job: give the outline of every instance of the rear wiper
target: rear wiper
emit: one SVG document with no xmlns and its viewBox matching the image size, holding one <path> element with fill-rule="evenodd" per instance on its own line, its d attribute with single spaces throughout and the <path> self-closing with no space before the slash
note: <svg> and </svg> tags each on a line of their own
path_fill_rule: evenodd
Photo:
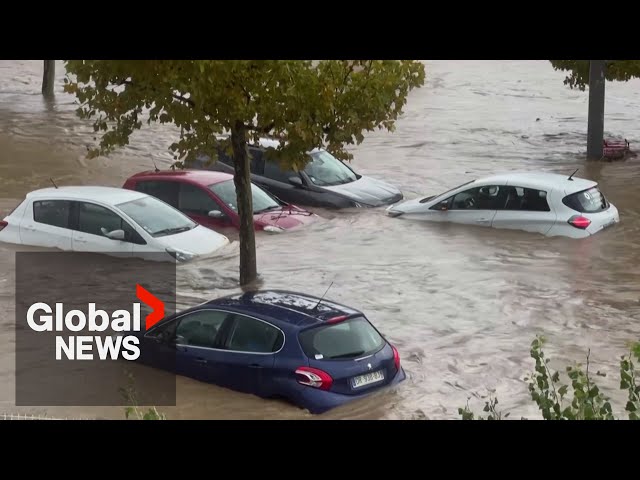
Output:
<svg viewBox="0 0 640 480">
<path fill-rule="evenodd" d="M 342 358 L 346 358 L 355 357 L 361 355 L 365 353 L 364 351 L 355 351 L 357 352 L 352 352 L 334 356 L 333 356 L 329 358 L 335 359 Z"/>
<path fill-rule="evenodd" d="M 182 226 L 184 227 L 179 227 L 169 228 L 158 231 L 153 234 L 156 235 L 166 235 L 174 233 L 178 233 L 190 230 L 192 228 L 188 226 Z"/>
</svg>

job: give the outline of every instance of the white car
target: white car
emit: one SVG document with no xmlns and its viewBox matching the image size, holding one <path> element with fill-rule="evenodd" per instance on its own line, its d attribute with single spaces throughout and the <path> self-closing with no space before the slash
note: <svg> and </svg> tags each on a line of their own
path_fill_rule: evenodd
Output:
<svg viewBox="0 0 640 480">
<path fill-rule="evenodd" d="M 228 238 L 196 223 L 180 211 L 152 196 L 139 192 L 120 188 L 96 186 L 63 186 L 56 188 L 45 188 L 28 193 L 25 198 L 0 224 L 0 241 L 16 244 L 59 249 L 65 251 L 105 253 L 110 255 L 182 262 L 201 255 L 209 255 L 229 243 Z"/>
<path fill-rule="evenodd" d="M 424 198 L 413 199 L 390 206 L 386 210 L 389 216 L 408 219 L 476 225 L 497 228 L 522 230 L 550 236 L 563 236 L 575 238 L 587 237 L 619 222 L 619 214 L 617 208 L 607 200 L 600 191 L 596 182 L 571 176 L 551 173 L 509 173 L 473 180 L 441 194 Z"/>
</svg>

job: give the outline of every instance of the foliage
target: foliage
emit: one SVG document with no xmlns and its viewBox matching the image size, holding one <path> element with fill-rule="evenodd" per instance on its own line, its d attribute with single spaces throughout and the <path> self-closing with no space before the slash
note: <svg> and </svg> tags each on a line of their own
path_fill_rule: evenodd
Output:
<svg viewBox="0 0 640 480">
<path fill-rule="evenodd" d="M 302 169 L 310 158 L 305 152 L 323 146 L 341 160 L 349 160 L 353 157 L 347 150 L 347 145 L 360 144 L 364 139 L 363 132 L 384 129 L 393 131 L 411 90 L 424 84 L 425 68 L 421 62 L 402 60 L 149 60 L 68 60 L 64 91 L 75 95 L 80 105 L 76 112 L 81 118 L 93 120 L 93 129 L 100 137 L 99 145 L 89 149 L 89 157 L 107 154 L 129 143 L 132 133 L 143 126 L 143 115 L 147 114 L 146 123 L 174 124 L 178 128 L 177 139 L 169 147 L 178 168 L 188 166 L 195 153 L 203 154 L 215 161 L 220 147 L 235 159 L 235 180 L 240 220 L 240 277 L 243 284 L 255 280 L 255 248 L 247 142 L 253 143 L 266 135 L 278 139 L 277 156 L 283 168 Z M 273 149 L 269 149 L 267 156 L 275 155 Z"/>
<path fill-rule="evenodd" d="M 478 416 L 477 420 L 499 420 L 508 418 L 510 414 L 509 412 L 504 414 L 496 408 L 498 404 L 498 399 L 492 394 L 488 396 L 488 400 L 485 400 L 485 405 L 483 409 L 484 412 L 488 413 L 487 417 Z M 468 400 L 466 406 L 458 409 L 458 412 L 461 416 L 463 420 L 472 420 L 476 419 L 475 415 L 468 405 Z M 487 398 L 485 395 L 480 398 Z"/>
<path fill-rule="evenodd" d="M 569 86 L 572 89 L 576 88 L 582 91 L 588 86 L 589 80 L 589 60 L 552 60 L 550 62 L 555 70 L 570 72 L 564 80 L 564 84 Z M 612 60 L 607 61 L 605 75 L 606 80 L 611 81 L 627 81 L 633 78 L 640 78 L 640 61 L 636 60 Z"/>
<path fill-rule="evenodd" d="M 139 408 L 137 398 L 137 393 L 134 386 L 134 379 L 133 374 L 127 372 L 128 381 L 128 385 L 119 389 L 122 396 L 129 405 L 125 409 L 125 418 L 127 419 L 132 418 L 140 420 L 166 420 L 166 415 L 157 411 L 155 406 L 150 408 L 145 412 Z"/>
<path fill-rule="evenodd" d="M 545 341 L 543 337 L 536 337 L 531 344 L 530 355 L 535 362 L 534 372 L 526 379 L 531 398 L 537 405 L 544 420 L 615 420 L 610 399 L 601 392 L 590 373 L 590 350 L 587 355 L 585 368 L 580 364 L 566 367 L 566 375 L 571 385 L 561 382 L 560 372 L 550 370 L 549 365 L 550 360 L 546 358 L 543 349 Z M 620 365 L 620 389 L 628 391 L 628 400 L 624 408 L 630 420 L 640 420 L 640 386 L 637 382 L 633 357 L 640 361 L 640 343 L 633 345 L 628 355 L 621 356 Z M 489 413 L 486 419 L 493 420 L 507 417 L 508 413 L 504 415 L 496 410 L 497 399 L 491 398 L 485 405 L 484 411 Z M 467 403 L 467 407 L 457 409 L 464 420 L 483 419 L 474 415 Z M 605 376 L 601 372 L 596 372 L 596 376 Z M 571 398 L 567 396 L 571 387 Z"/>
</svg>

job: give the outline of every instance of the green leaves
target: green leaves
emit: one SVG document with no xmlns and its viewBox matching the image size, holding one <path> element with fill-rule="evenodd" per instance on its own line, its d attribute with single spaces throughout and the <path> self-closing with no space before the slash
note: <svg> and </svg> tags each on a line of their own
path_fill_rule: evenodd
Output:
<svg viewBox="0 0 640 480">
<path fill-rule="evenodd" d="M 584 91 L 588 85 L 589 81 L 589 60 L 555 60 L 550 62 L 555 70 L 566 71 L 570 72 L 568 76 L 564 79 L 564 84 L 573 89 L 575 88 Z M 636 60 L 613 60 L 607 62 L 605 77 L 607 81 L 627 81 L 631 79 L 640 77 L 640 61 Z"/>
<path fill-rule="evenodd" d="M 536 403 L 544 419 L 549 420 L 614 420 L 613 408 L 609 398 L 603 394 L 599 386 L 595 384 L 589 374 L 590 362 L 590 351 L 587 355 L 585 369 L 579 364 L 565 367 L 566 376 L 570 380 L 571 388 L 565 384 L 560 384 L 561 378 L 559 372 L 551 373 L 548 367 L 549 359 L 546 359 L 543 351 L 544 339 L 537 336 L 531 343 L 530 354 L 535 364 L 533 373 L 525 378 L 532 401 Z M 635 366 L 631 358 L 637 357 L 637 344 L 633 344 L 629 354 L 620 358 L 620 388 L 628 391 L 628 400 L 624 406 L 630 420 L 640 420 L 640 385 L 637 384 Z M 483 410 L 490 413 L 489 418 L 495 413 L 496 398 L 495 401 L 486 402 Z M 475 417 L 467 405 L 463 412 L 470 420 Z M 597 376 L 604 376 L 599 371 Z M 564 403 L 567 398 L 568 404 Z"/>
<path fill-rule="evenodd" d="M 142 61 L 120 60 L 68 60 L 66 66 L 65 91 L 76 96 L 81 108 L 77 112 L 82 118 L 91 119 L 98 111 L 104 116 L 94 122 L 95 131 L 104 132 L 97 151 L 103 155 L 127 144 L 132 133 L 141 127 L 144 116 L 147 123 L 174 123 L 181 132 L 172 150 L 180 160 L 195 151 L 214 151 L 220 133 L 228 133 L 236 121 L 243 122 L 248 132 L 247 141 L 254 141 L 266 134 L 284 138 L 277 149 L 284 168 L 303 168 L 307 160 L 306 151 L 324 146 L 340 159 L 351 159 L 345 146 L 362 143 L 365 132 L 380 128 L 392 131 L 411 90 L 424 85 L 425 67 L 421 62 L 389 60 L 327 60 L 318 62 L 285 60 L 152 60 Z"/>
</svg>

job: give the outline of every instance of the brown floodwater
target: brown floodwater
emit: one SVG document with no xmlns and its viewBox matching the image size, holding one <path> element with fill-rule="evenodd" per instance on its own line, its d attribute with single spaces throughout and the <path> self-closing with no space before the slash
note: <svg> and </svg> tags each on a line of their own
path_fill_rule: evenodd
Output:
<svg viewBox="0 0 640 480">
<path fill-rule="evenodd" d="M 409 378 L 397 388 L 316 417 L 280 401 L 268 401 L 179 377 L 177 406 L 161 408 L 172 419 L 371 418 L 375 419 L 458 418 L 457 410 L 468 398 L 495 388 L 502 410 L 511 411 L 511 418 L 537 418 L 537 408 L 531 403 L 523 377 L 533 369 L 528 346 L 537 333 L 546 336 L 553 367 L 584 360 L 589 349 L 592 370 L 608 374 L 596 379 L 621 407 L 625 394 L 618 391 L 618 362 L 629 342 L 640 338 L 640 159 L 592 165 L 583 162 L 586 140 L 588 92 L 571 91 L 561 83 L 565 76 L 543 61 L 427 61 L 427 85 L 413 92 L 395 133 L 373 132 L 355 151 L 354 167 L 363 174 L 381 178 L 399 186 L 408 198 L 438 192 L 478 176 L 505 170 L 544 170 L 569 174 L 580 166 L 579 176 L 595 179 L 619 210 L 622 223 L 587 240 L 576 240 L 468 226 L 432 225 L 387 218 L 382 209 L 330 213 L 318 211 L 323 220 L 307 228 L 279 235 L 257 235 L 258 265 L 264 287 L 294 289 L 321 296 L 332 281 L 328 297 L 363 310 L 398 347 Z M 52 177 L 58 185 L 85 184 L 121 186 L 127 176 L 141 170 L 171 164 L 167 148 L 176 136 L 171 127 L 147 127 L 133 136 L 130 146 L 107 158 L 87 160 L 83 157 L 94 136 L 90 125 L 75 117 L 73 99 L 62 93 L 63 63 L 58 63 L 57 98 L 49 104 L 40 95 L 42 61 L 0 61 L 0 216 L 4 216 L 32 189 L 49 186 Z M 14 247 L 0 244 L 0 413 L 26 413 L 79 418 L 123 418 L 123 409 L 100 407 L 17 408 L 14 404 Z M 238 244 L 234 242 L 220 258 L 179 268 L 179 295 L 184 306 L 237 291 Z M 640 82 L 607 84 L 605 133 L 628 138 L 633 149 L 640 141 Z M 473 397 L 469 404 L 479 411 L 484 403 Z"/>
</svg>

